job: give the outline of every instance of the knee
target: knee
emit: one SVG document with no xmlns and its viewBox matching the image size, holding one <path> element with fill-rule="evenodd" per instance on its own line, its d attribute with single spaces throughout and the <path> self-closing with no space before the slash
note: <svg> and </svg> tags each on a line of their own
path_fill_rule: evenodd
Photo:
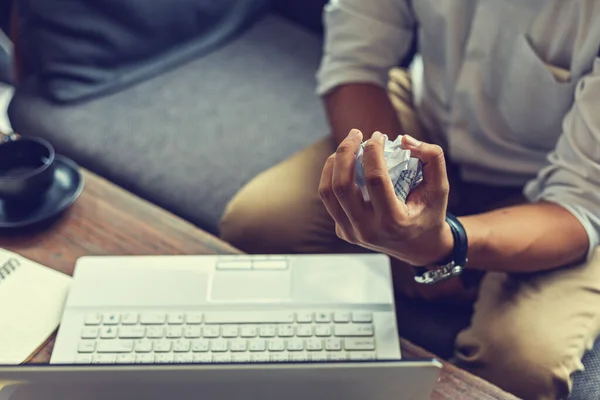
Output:
<svg viewBox="0 0 600 400">
<path fill-rule="evenodd" d="M 459 366 L 524 399 L 559 399 L 567 396 L 571 387 L 570 375 L 577 369 L 580 361 L 569 357 L 566 343 L 554 339 L 551 331 L 533 329 L 533 326 L 528 326 L 524 329 L 519 329 L 513 324 L 507 324 L 501 318 L 482 327 L 470 328 L 460 333 L 457 339 L 455 360 Z"/>
<path fill-rule="evenodd" d="M 322 247 L 327 247 L 329 235 L 335 237 L 333 222 L 324 216 L 324 208 L 320 202 L 316 190 L 312 193 L 307 191 L 278 189 L 263 179 L 258 179 L 245 187 L 237 194 L 227 206 L 220 224 L 220 234 L 222 239 L 243 251 L 252 254 L 280 254 L 322 252 Z"/>
<path fill-rule="evenodd" d="M 244 192 L 240 192 L 227 206 L 220 223 L 220 234 L 221 238 L 235 247 L 247 253 L 262 254 L 286 253 L 283 233 L 285 220 L 273 217 L 273 207 L 277 207 L 277 204 L 272 204 L 258 203 L 250 196 L 245 196 Z"/>
</svg>

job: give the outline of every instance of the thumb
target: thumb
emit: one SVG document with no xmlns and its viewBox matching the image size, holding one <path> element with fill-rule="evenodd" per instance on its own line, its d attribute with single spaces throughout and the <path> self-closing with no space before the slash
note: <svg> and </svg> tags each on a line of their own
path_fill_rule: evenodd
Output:
<svg viewBox="0 0 600 400">
<path fill-rule="evenodd" d="M 423 142 L 416 139 L 408 135 L 404 135 L 402 139 L 403 148 L 411 151 L 411 156 L 419 159 L 422 163 L 423 180 L 422 185 L 427 186 L 427 191 L 443 192 L 447 193 L 449 189 L 449 185 L 444 154 L 443 150 L 440 146 Z"/>
</svg>

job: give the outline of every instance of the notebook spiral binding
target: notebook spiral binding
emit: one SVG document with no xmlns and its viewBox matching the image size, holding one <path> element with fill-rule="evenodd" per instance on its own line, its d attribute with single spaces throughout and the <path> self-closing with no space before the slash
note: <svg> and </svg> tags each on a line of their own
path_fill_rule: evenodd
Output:
<svg viewBox="0 0 600 400">
<path fill-rule="evenodd" d="M 14 258 L 9 258 L 4 264 L 0 266 L 0 284 L 10 275 L 21 265 L 19 261 L 20 260 L 18 260 Z"/>
</svg>

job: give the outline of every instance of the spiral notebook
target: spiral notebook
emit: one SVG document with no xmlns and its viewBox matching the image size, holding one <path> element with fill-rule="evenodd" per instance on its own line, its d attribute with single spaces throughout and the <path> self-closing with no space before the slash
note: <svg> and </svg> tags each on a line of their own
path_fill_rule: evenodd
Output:
<svg viewBox="0 0 600 400">
<path fill-rule="evenodd" d="M 30 358 L 48 339 L 52 335 L 59 325 L 70 285 L 71 277 L 41 265 L 9 251 L 0 248 L 0 365 L 10 365 L 21 364 Z"/>
</svg>

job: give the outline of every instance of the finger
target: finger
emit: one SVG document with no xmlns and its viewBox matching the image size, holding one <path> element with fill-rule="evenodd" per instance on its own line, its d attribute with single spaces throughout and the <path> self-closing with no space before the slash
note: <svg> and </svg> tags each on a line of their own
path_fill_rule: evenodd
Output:
<svg viewBox="0 0 600 400">
<path fill-rule="evenodd" d="M 353 232 L 351 233 L 347 233 L 341 226 L 336 224 L 335 230 L 336 232 L 337 237 L 343 240 L 352 244 L 356 244 L 357 243 L 356 238 Z"/>
<path fill-rule="evenodd" d="M 363 154 L 365 181 L 369 196 L 375 212 L 379 215 L 392 216 L 399 211 L 398 207 L 400 203 L 396 196 L 393 185 L 388 172 L 386 162 L 384 155 L 384 146 L 386 138 L 381 132 L 375 132 L 371 138 L 365 145 Z"/>
<path fill-rule="evenodd" d="M 356 156 L 362 140 L 362 133 L 354 128 L 338 147 L 336 152 L 332 183 L 333 187 L 333 191 L 340 205 L 348 217 L 354 228 L 359 229 L 364 216 L 365 206 L 359 187 L 354 181 L 355 177 L 355 170 Z"/>
<path fill-rule="evenodd" d="M 327 211 L 332 217 L 336 224 L 345 234 L 346 238 L 342 238 L 349 241 L 355 240 L 353 228 L 345 212 L 340 205 L 333 191 L 332 184 L 333 173 L 335 161 L 335 154 L 328 158 L 324 166 L 319 186 L 319 195 Z"/>
<path fill-rule="evenodd" d="M 448 193 L 449 189 L 449 183 L 447 175 L 446 165 L 443 151 L 441 147 L 433 144 L 422 142 L 408 135 L 404 135 L 402 141 L 403 147 L 411 151 L 411 156 L 419 159 L 422 163 L 423 180 L 422 185 L 427 187 L 428 192 L 437 192 Z"/>
</svg>

